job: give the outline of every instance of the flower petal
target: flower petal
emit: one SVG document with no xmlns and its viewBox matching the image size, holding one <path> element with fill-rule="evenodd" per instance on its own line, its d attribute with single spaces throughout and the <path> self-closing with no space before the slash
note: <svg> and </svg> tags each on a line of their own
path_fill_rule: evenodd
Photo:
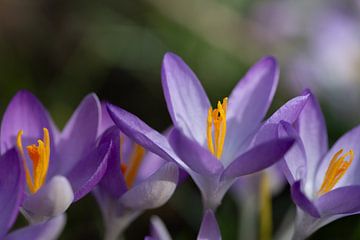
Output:
<svg viewBox="0 0 360 240">
<path fill-rule="evenodd" d="M 179 129 L 174 128 L 170 134 L 169 139 L 170 144 L 178 156 L 193 170 L 198 173 L 202 175 L 210 175 L 217 174 L 223 171 L 223 166 L 221 162 L 208 150 L 203 147 L 196 142 L 190 139 L 181 133 Z"/>
<path fill-rule="evenodd" d="M 101 102 L 101 119 L 99 129 L 99 135 L 100 135 L 104 132 L 109 128 L 115 125 L 108 112 L 106 106 L 107 103 L 105 102 Z"/>
<path fill-rule="evenodd" d="M 329 166 L 329 164 L 332 158 L 340 149 L 344 149 L 344 153 L 345 153 L 352 149 L 354 153 L 354 158 L 351 165 L 341 179 L 337 183 L 334 188 L 339 188 L 344 186 L 355 185 L 360 185 L 360 177 L 359 173 L 360 165 L 360 124 L 358 126 L 349 131 L 345 134 L 334 144 L 330 150 L 321 161 L 317 170 L 315 180 L 315 189 L 319 190 L 324 179 L 325 174 Z"/>
<path fill-rule="evenodd" d="M 37 98 L 29 92 L 25 90 L 21 90 L 13 97 L 6 110 L 3 116 L 0 133 L 1 149 L 1 154 L 16 146 L 16 137 L 19 131 L 23 129 L 23 144 L 24 146 L 36 143 L 37 140 L 43 138 L 43 128 L 48 128 L 51 140 L 55 139 L 54 133 L 57 132 L 49 115 L 45 108 Z M 51 148 L 52 150 L 55 141 L 52 141 Z"/>
<path fill-rule="evenodd" d="M 280 164 L 287 179 L 291 186 L 295 181 L 302 179 L 306 179 L 306 167 L 307 161 L 303 143 L 300 138 L 300 137 L 294 128 L 287 122 L 281 121 L 279 128 L 279 137 L 291 137 L 295 139 L 295 142 L 292 148 L 286 153 L 284 157 L 284 161 L 280 162 Z"/>
<path fill-rule="evenodd" d="M 309 99 L 307 103 L 299 116 L 296 126 L 298 130 L 300 138 L 302 141 L 306 155 L 307 161 L 306 165 L 307 173 L 307 181 L 313 181 L 316 173 L 316 170 L 319 165 L 319 163 L 324 156 L 328 150 L 328 139 L 325 121 L 318 102 L 313 94 L 308 90 L 307 91 L 310 95 Z"/>
<path fill-rule="evenodd" d="M 167 53 L 164 57 L 162 69 L 162 84 L 165 97 L 170 115 L 175 126 L 179 128 L 184 132 L 186 136 L 191 137 L 201 144 L 204 144 L 206 139 L 206 122 L 208 110 L 210 107 L 210 103 L 206 94 L 198 79 L 192 71 L 183 61 L 180 57 L 172 53 Z"/>
<path fill-rule="evenodd" d="M 278 136 L 278 124 L 282 121 L 292 124 L 298 119 L 299 115 L 303 109 L 307 102 L 310 96 L 307 92 L 301 95 L 290 100 L 281 107 L 267 119 L 256 134 L 255 138 L 253 140 L 253 145 L 259 144 L 275 138 Z"/>
<path fill-rule="evenodd" d="M 58 166 L 55 166 L 56 170 L 52 170 L 58 174 L 62 174 L 65 175 L 72 167 L 76 165 L 79 160 L 90 150 L 97 137 L 100 122 L 101 106 L 96 94 L 89 94 L 84 98 L 71 117 L 61 134 L 61 138 L 59 142 L 56 154 L 57 154 L 57 160 Z"/>
<path fill-rule="evenodd" d="M 161 219 L 157 216 L 152 216 L 150 222 L 151 220 L 151 238 L 155 240 L 170 240 L 172 239 L 165 225 Z"/>
<path fill-rule="evenodd" d="M 131 188 L 125 193 L 124 193 L 120 199 L 120 203 L 126 208 L 137 210 L 142 210 L 155 208 L 159 207 L 167 202 L 174 192 L 177 184 L 178 178 L 178 170 L 177 166 L 173 163 L 169 162 L 160 168 L 160 169 L 147 179 Z"/>
<path fill-rule="evenodd" d="M 58 216 L 64 213 L 69 206 L 72 202 L 74 198 L 74 194 L 72 190 L 71 186 L 69 182 L 65 177 L 61 176 L 54 176 L 51 180 L 36 193 L 27 197 L 24 201 L 22 206 L 24 211 L 23 212 L 28 219 L 33 223 L 44 221 L 50 218 Z"/>
<path fill-rule="evenodd" d="M 113 199 L 118 199 L 127 189 L 124 177 L 121 171 L 120 162 L 120 131 L 116 127 L 112 127 L 105 132 L 103 138 L 104 139 L 108 138 L 112 142 L 108 158 L 106 171 L 98 186 L 101 188 L 101 191 L 106 191 L 106 193 L 110 195 Z"/>
<path fill-rule="evenodd" d="M 13 149 L 6 152 L 0 159 L 0 210 L 1 214 L 0 219 L 0 240 L 3 237 L 13 224 L 19 211 L 19 207 L 21 203 L 23 195 L 25 178 L 22 168 L 22 164 L 15 149 Z"/>
<path fill-rule="evenodd" d="M 184 162 L 179 159 L 172 149 L 166 137 L 150 127 L 136 116 L 120 108 L 110 104 L 108 104 L 107 107 L 110 115 L 117 127 L 126 135 L 134 141 L 141 145 L 148 150 L 158 155 L 162 158 L 168 161 L 175 161 L 179 165 L 185 170 L 187 171 L 189 168 Z"/>
<path fill-rule="evenodd" d="M 275 139 L 258 145 L 252 148 L 240 156 L 231 163 L 225 170 L 222 177 L 224 179 L 230 179 L 245 175 L 259 171 L 268 167 L 275 163 L 277 161 L 281 159 L 294 143 L 294 139 L 290 138 L 284 138 L 282 139 Z"/>
<path fill-rule="evenodd" d="M 227 117 L 228 128 L 224 148 L 224 152 L 226 157 L 225 162 L 230 162 L 235 157 L 239 155 L 243 149 L 241 146 L 246 139 L 258 128 L 270 105 L 278 84 L 279 72 L 278 65 L 274 57 L 264 57 L 255 64 L 247 73 L 241 81 L 234 88 L 229 98 L 229 101 Z"/>
<path fill-rule="evenodd" d="M 327 193 L 318 198 L 315 202 L 315 204 L 319 210 L 321 217 L 334 215 L 339 214 L 352 214 L 360 212 L 360 185 L 355 186 L 351 186 L 338 188 Z"/>
<path fill-rule="evenodd" d="M 15 231 L 10 234 L 6 236 L 5 240 L 18 240 L 31 239 L 36 240 L 34 239 L 41 240 L 39 239 L 50 240 L 54 240 L 58 238 L 62 231 L 65 225 L 66 219 L 65 215 L 61 215 L 59 216 L 54 218 L 46 222 L 38 224 L 28 226 Z"/>
<path fill-rule="evenodd" d="M 197 239 L 200 240 L 219 240 L 221 239 L 221 235 L 219 227 L 214 214 L 212 210 L 207 210 L 204 215 L 203 218 Z"/>
<path fill-rule="evenodd" d="M 296 205 L 300 207 L 302 210 L 306 212 L 312 216 L 316 218 L 319 218 L 320 216 L 319 212 L 315 205 L 305 196 L 301 190 L 301 181 L 296 181 L 291 187 L 291 194 L 292 198 Z"/>
<path fill-rule="evenodd" d="M 104 133 L 98 141 L 98 143 L 94 144 L 92 150 L 80 160 L 66 176 L 70 183 L 74 192 L 74 202 L 80 199 L 92 190 L 99 182 L 104 175 L 107 169 L 107 164 L 110 158 L 113 157 L 110 152 L 111 151 L 114 138 L 114 133 L 110 131 L 115 129 L 109 129 L 109 131 Z M 116 170 L 120 171 L 120 167 Z M 118 145 L 113 147 L 120 146 Z"/>
</svg>

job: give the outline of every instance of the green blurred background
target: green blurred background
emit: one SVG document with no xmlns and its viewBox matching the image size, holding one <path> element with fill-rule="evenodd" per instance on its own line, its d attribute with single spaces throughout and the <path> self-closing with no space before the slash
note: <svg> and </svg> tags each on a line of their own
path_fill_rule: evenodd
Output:
<svg viewBox="0 0 360 240">
<path fill-rule="evenodd" d="M 83 1 L 57 0 L 0 0 L 0 108 L 2 112 L 16 91 L 25 88 L 36 94 L 49 110 L 59 127 L 63 126 L 81 99 L 89 92 L 95 92 L 103 100 L 107 100 L 136 114 L 158 130 L 164 130 L 170 123 L 162 93 L 160 79 L 161 60 L 165 52 L 172 51 L 181 56 L 197 74 L 213 103 L 217 100 L 229 95 L 230 91 L 251 65 L 264 55 L 273 54 L 279 59 L 282 69 L 286 69 L 292 57 L 307 48 L 307 32 L 299 28 L 295 36 L 280 37 L 278 24 L 265 25 L 263 19 L 258 17 L 259 7 L 264 8 L 265 1 L 235 0 L 124 0 Z M 202 210 L 199 192 L 189 179 L 176 192 L 173 198 L 162 208 L 144 213 L 126 232 L 127 239 L 142 239 L 147 234 L 150 215 L 157 214 L 163 219 L 175 239 L 194 239 L 200 226 Z M 101 239 L 103 230 L 100 212 L 93 197 L 89 195 L 69 208 L 67 226 L 60 239 Z M 358 122 L 359 111 L 346 105 L 339 107 L 344 110 L 340 115 L 335 111 L 330 98 L 321 98 L 322 106 L 327 118 L 331 142 Z M 360 239 L 360 217 L 354 216 L 339 220 L 318 231 L 311 239 Z M 236 239 L 238 228 L 238 203 L 228 194 L 217 213 L 223 239 Z M 282 71 L 279 88 L 270 113 L 294 96 L 300 93 L 301 89 L 292 86 L 287 74 Z M 279 226 L 288 209 L 293 207 L 287 189 L 273 200 L 275 229 Z M 307 19 L 306 9 L 292 6 L 292 10 L 284 8 L 278 14 L 282 23 L 291 21 L 285 15 L 297 14 Z"/>
</svg>

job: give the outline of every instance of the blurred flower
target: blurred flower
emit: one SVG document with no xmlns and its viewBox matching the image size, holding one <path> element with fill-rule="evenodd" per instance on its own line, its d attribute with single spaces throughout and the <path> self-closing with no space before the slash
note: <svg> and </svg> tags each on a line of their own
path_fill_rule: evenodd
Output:
<svg viewBox="0 0 360 240">
<path fill-rule="evenodd" d="M 178 163 L 193 179 L 201 191 L 205 209 L 216 209 L 225 194 L 237 177 L 259 171 L 271 165 L 282 157 L 285 152 L 291 147 L 293 140 L 288 138 L 282 139 L 274 138 L 260 143 L 252 141 L 270 104 L 278 82 L 278 70 L 276 60 L 270 57 L 264 58 L 255 65 L 235 88 L 229 98 L 229 106 L 227 106 L 228 98 L 224 99 L 222 104 L 219 100 L 216 109 L 212 110 L 208 99 L 199 81 L 187 65 L 176 55 L 169 53 L 164 56 L 162 75 L 164 92 L 170 114 L 175 127 L 169 135 L 169 141 L 162 135 L 148 126 L 135 116 L 120 108 L 110 105 L 108 107 L 111 116 L 117 126 L 127 135 L 146 148 L 164 158 Z"/>
<path fill-rule="evenodd" d="M 344 135 L 328 151 L 328 138 L 324 118 L 321 112 L 319 104 L 312 94 L 295 124 L 291 124 L 287 122 L 282 122 L 282 127 L 278 129 L 281 136 L 292 136 L 296 138 L 296 143 L 292 149 L 285 155 L 285 161 L 283 162 L 284 172 L 291 186 L 291 192 L 293 200 L 298 205 L 298 212 L 295 227 L 294 239 L 304 239 L 321 227 L 330 222 L 344 216 L 358 213 L 360 210 L 360 203 L 358 200 L 360 196 L 360 185 L 358 175 L 359 168 L 360 130 L 359 126 L 353 129 Z"/>
<path fill-rule="evenodd" d="M 221 238 L 221 233 L 214 214 L 212 210 L 207 210 L 204 215 L 203 218 L 197 239 L 200 240 L 220 240 Z M 159 217 L 155 216 L 154 215 L 151 219 L 151 232 L 150 236 L 145 237 L 145 240 L 170 240 L 172 239 L 165 225 Z"/>
<path fill-rule="evenodd" d="M 27 187 L 22 204 L 22 212 L 31 223 L 43 221 L 62 214 L 72 202 L 78 200 L 91 191 L 101 178 L 105 171 L 107 154 L 110 143 L 106 138 L 101 138 L 96 142 L 99 124 L 100 105 L 96 95 L 88 95 L 79 106 L 61 133 L 57 130 L 48 113 L 40 102 L 30 93 L 26 91 L 20 91 L 14 97 L 8 106 L 2 120 L 1 129 L 1 153 L 16 146 L 24 166 Z M 27 152 L 23 151 L 25 145 Z"/>
<path fill-rule="evenodd" d="M 18 154 L 14 148 L 3 153 L 0 158 L 0 204 L 1 208 L 0 225 L 0 239 L 9 240 L 34 239 L 47 239 L 49 240 L 56 239 L 61 232 L 65 224 L 65 216 L 63 215 L 43 223 L 24 227 L 7 234 L 16 220 L 23 197 L 25 179 L 21 161 L 18 156 Z"/>
<path fill-rule="evenodd" d="M 349 108 L 357 106 L 360 101 L 358 93 L 360 86 L 358 77 L 360 73 L 358 66 L 360 62 L 360 32 L 358 25 L 360 18 L 359 13 L 355 14 L 350 11 L 343 11 L 337 7 L 326 6 L 314 18 L 310 29 L 307 33 L 305 49 L 302 49 L 289 58 L 287 75 L 292 82 L 294 88 L 310 88 L 314 91 L 331 106 L 336 115 L 340 114 L 352 117 L 358 117 L 357 113 L 352 112 L 350 113 L 343 107 L 345 103 Z"/>
<path fill-rule="evenodd" d="M 141 146 L 135 143 L 119 131 L 109 117 L 104 106 L 102 109 L 102 116 L 101 131 L 104 131 L 104 135 L 112 140 L 112 144 L 107 169 L 105 174 L 98 186 L 94 191 L 95 196 L 100 206 L 103 216 L 106 230 L 104 239 L 109 240 L 117 239 L 131 222 L 145 210 L 159 207 L 167 202 L 175 191 L 179 176 L 179 172 L 177 166 L 173 163 L 169 163 L 158 156 L 150 152 L 146 152 Z"/>
</svg>

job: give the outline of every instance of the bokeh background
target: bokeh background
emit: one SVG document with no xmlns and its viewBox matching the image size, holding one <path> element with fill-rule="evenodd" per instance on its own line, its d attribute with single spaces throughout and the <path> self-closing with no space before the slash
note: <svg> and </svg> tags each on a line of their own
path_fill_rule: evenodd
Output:
<svg viewBox="0 0 360 240">
<path fill-rule="evenodd" d="M 270 113 L 307 87 L 312 89 L 320 99 L 327 121 L 331 142 L 360 121 L 360 25 L 360 1 L 302 0 L 107 0 L 100 1 L 86 0 L 0 0 L 0 111 L 1 113 L 17 90 L 25 88 L 35 93 L 49 110 L 58 125 L 62 127 L 82 98 L 89 92 L 95 92 L 101 99 L 110 101 L 136 114 L 158 130 L 164 130 L 170 123 L 162 93 L 160 79 L 161 60 L 165 52 L 172 51 L 181 56 L 198 75 L 213 102 L 226 96 L 251 65 L 265 54 L 277 56 L 281 66 L 280 84 Z M 125 232 L 126 239 L 141 239 L 147 234 L 150 215 L 155 214 L 162 217 L 175 239 L 194 239 L 200 226 L 202 210 L 199 193 L 192 182 L 188 179 L 176 192 L 173 198 L 162 208 L 145 213 Z M 67 226 L 60 239 L 101 239 L 103 229 L 100 212 L 93 197 L 90 195 L 69 208 Z M 360 216 L 353 216 L 336 221 L 317 232 L 311 239 L 360 239 Z M 228 194 L 218 211 L 217 216 L 224 239 L 236 239 L 241 221 L 238 217 L 240 202 Z M 275 233 L 289 208 L 293 208 L 287 187 L 273 198 L 273 214 Z M 21 218 L 18 225 L 24 224 Z"/>
</svg>

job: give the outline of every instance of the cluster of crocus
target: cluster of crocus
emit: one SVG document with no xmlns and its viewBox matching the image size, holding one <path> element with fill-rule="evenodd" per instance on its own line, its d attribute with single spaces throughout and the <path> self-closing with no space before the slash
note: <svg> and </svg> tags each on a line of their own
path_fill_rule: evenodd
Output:
<svg viewBox="0 0 360 240">
<path fill-rule="evenodd" d="M 58 130 L 42 104 L 29 92 L 21 91 L 16 94 L 8 106 L 2 119 L 0 137 L 1 150 L 0 169 L 0 207 L 2 211 L 0 218 L 0 238 L 11 239 L 55 239 L 61 232 L 65 224 L 65 212 L 69 206 L 91 192 L 96 197 L 103 215 L 105 233 L 104 238 L 108 240 L 118 239 L 135 218 L 148 209 L 160 207 L 169 200 L 178 186 L 189 176 L 199 188 L 203 202 L 204 214 L 197 239 L 221 239 L 220 230 L 214 214 L 231 186 L 241 202 L 260 198 L 263 217 L 261 221 L 262 229 L 261 235 L 272 235 L 269 230 L 271 193 L 277 192 L 286 178 L 290 183 L 292 197 L 298 208 L 293 234 L 294 239 L 304 239 L 322 226 L 340 217 L 360 212 L 360 186 L 357 175 L 360 141 L 360 127 L 355 128 L 340 139 L 328 153 L 326 128 L 320 108 L 313 94 L 308 89 L 301 95 L 290 100 L 276 111 L 267 119 L 263 121 L 278 85 L 279 71 L 276 60 L 272 57 L 264 57 L 251 68 L 230 94 L 212 107 L 201 84 L 195 75 L 182 59 L 169 52 L 164 58 L 162 70 L 162 83 L 166 102 L 173 124 L 166 132 L 160 134 L 134 115 L 114 105 L 99 101 L 95 94 L 86 95 L 62 131 Z M 151 219 L 151 234 L 144 239 L 172 239 L 158 216 Z M 8 234 L 19 212 L 29 221 L 28 226 Z M 251 191 L 259 185 L 261 189 L 259 193 Z M 351 198 L 342 197 L 351 194 Z"/>
</svg>

